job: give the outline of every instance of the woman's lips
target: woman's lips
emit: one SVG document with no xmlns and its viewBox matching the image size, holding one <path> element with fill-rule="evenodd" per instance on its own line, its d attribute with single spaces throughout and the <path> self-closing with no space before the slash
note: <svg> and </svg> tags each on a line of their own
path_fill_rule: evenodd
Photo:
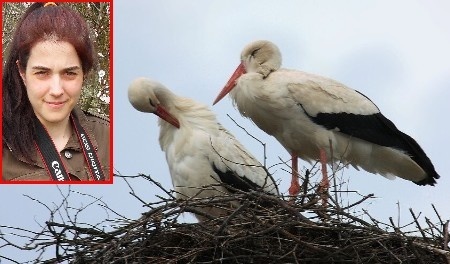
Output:
<svg viewBox="0 0 450 264">
<path fill-rule="evenodd" d="M 59 109 L 63 107 L 67 101 L 63 101 L 59 102 L 46 102 L 46 103 L 50 108 L 55 109 Z"/>
</svg>

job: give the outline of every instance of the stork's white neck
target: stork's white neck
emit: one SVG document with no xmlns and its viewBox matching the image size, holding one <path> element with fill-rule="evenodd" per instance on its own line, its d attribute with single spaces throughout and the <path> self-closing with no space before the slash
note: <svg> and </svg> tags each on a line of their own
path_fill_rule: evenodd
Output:
<svg viewBox="0 0 450 264">
<path fill-rule="evenodd" d="M 162 150 L 165 151 L 170 142 L 175 141 L 175 134 L 179 135 L 183 134 L 186 136 L 181 136 L 176 138 L 190 138 L 187 134 L 191 134 L 193 130 L 205 130 L 215 133 L 218 129 L 218 123 L 216 118 L 212 111 L 207 106 L 194 101 L 189 98 L 179 97 L 171 93 L 171 98 L 167 98 L 167 102 L 171 101 L 165 105 L 168 111 L 178 119 L 180 123 L 180 128 L 175 127 L 161 119 L 159 120 L 160 130 L 160 137 L 159 139 Z"/>
</svg>

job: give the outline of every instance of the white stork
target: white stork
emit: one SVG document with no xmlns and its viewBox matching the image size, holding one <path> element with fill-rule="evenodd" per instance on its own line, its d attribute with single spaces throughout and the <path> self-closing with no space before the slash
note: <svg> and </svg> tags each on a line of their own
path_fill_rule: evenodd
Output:
<svg viewBox="0 0 450 264">
<path fill-rule="evenodd" d="M 262 40 L 248 44 L 241 53 L 241 63 L 214 102 L 214 105 L 228 93 L 242 115 L 251 119 L 258 127 L 276 138 L 291 154 L 293 171 L 291 185 L 289 189 L 290 195 L 296 195 L 300 189 L 297 171 L 297 156 L 307 161 L 321 160 L 323 177 L 320 186 L 325 189 L 329 187 L 326 165 L 332 158 L 352 165 L 356 168 L 360 167 L 369 172 L 383 175 L 388 178 L 400 177 L 420 185 L 434 185 L 439 176 L 430 160 L 415 140 L 399 130 L 390 120 L 385 117 L 371 100 L 359 92 L 349 88 L 338 82 L 328 78 L 300 71 L 281 68 L 281 54 L 277 46 L 268 41 Z"/>
<path fill-rule="evenodd" d="M 138 78 L 131 83 L 128 92 L 128 98 L 133 107 L 139 111 L 155 114 L 160 117 L 159 121 L 160 131 L 159 142 L 162 149 L 165 153 L 173 185 L 176 192 L 177 198 L 212 198 L 232 192 L 234 188 L 244 191 L 255 190 L 260 190 L 270 194 L 278 195 L 278 188 L 273 178 L 266 170 L 240 143 L 237 139 L 218 123 L 215 115 L 206 105 L 198 103 L 191 99 L 177 96 L 161 84 L 147 78 Z M 223 214 L 223 210 L 213 207 L 208 208 L 197 208 L 202 212 L 215 217 Z M 200 215 L 196 215 L 200 221 L 206 219 Z M 231 187 L 224 187 L 221 182 Z"/>
</svg>

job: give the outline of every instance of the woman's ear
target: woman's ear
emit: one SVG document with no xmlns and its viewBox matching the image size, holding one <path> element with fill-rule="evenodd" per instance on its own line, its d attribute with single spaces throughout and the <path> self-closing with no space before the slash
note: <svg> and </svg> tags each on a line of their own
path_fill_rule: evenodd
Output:
<svg viewBox="0 0 450 264">
<path fill-rule="evenodd" d="M 16 63 L 18 71 L 24 83 L 25 83 L 25 72 L 22 71 L 21 68 L 19 60 L 17 60 Z"/>
</svg>

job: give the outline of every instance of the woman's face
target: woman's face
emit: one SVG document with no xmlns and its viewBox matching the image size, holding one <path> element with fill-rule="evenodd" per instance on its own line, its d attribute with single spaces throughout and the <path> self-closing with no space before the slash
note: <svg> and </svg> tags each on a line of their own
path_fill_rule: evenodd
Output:
<svg viewBox="0 0 450 264">
<path fill-rule="evenodd" d="M 35 113 L 39 120 L 46 126 L 62 122 L 67 122 L 71 111 L 79 100 L 83 82 L 83 74 L 81 62 L 74 48 L 70 43 L 64 41 L 46 40 L 37 43 L 31 50 L 28 62 L 25 71 L 20 73 L 26 87 L 28 97 Z"/>
</svg>

